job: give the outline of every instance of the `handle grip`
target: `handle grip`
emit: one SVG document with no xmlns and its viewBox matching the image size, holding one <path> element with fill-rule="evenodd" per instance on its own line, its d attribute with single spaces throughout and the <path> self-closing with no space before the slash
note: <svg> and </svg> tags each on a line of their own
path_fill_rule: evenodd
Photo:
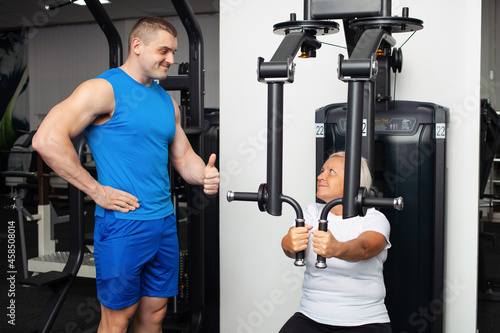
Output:
<svg viewBox="0 0 500 333">
<path fill-rule="evenodd" d="M 299 267 L 304 266 L 306 265 L 305 256 L 305 252 L 304 250 L 297 253 L 296 254 L 294 265 Z M 304 227 L 305 225 L 305 220 L 303 219 L 296 219 L 296 227 Z"/>
<path fill-rule="evenodd" d="M 226 196 L 228 202 L 237 201 L 258 201 L 258 193 L 246 192 L 238 192 L 228 191 Z"/>
<path fill-rule="evenodd" d="M 320 269 L 324 269 L 327 267 L 326 260 L 323 256 L 319 255 L 317 255 L 317 262 L 315 263 L 315 267 Z M 325 233 L 328 229 L 328 221 L 326 220 L 319 220 L 318 229 L 318 230 L 325 231 Z"/>
<path fill-rule="evenodd" d="M 363 199 L 363 204 L 364 206 L 373 207 L 378 207 L 393 208 L 400 211 L 403 209 L 404 205 L 404 201 L 402 197 L 392 198 L 367 197 Z"/>
</svg>

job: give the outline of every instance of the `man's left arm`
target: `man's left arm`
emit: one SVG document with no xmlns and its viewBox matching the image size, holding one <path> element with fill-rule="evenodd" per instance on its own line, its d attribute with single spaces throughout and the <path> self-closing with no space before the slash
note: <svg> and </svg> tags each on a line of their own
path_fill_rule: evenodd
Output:
<svg viewBox="0 0 500 333">
<path fill-rule="evenodd" d="M 214 165 L 216 160 L 216 155 L 212 153 L 206 166 L 204 162 L 193 150 L 180 124 L 180 112 L 176 103 L 174 103 L 175 113 L 176 130 L 174 138 L 169 147 L 169 158 L 175 169 L 186 182 L 192 185 L 203 185 L 205 194 L 217 194 L 220 180 L 220 176 L 218 170 Z"/>
</svg>

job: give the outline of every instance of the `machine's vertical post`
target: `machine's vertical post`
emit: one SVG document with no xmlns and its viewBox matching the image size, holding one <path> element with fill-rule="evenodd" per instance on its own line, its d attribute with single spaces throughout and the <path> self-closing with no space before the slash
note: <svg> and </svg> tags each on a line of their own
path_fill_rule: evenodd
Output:
<svg viewBox="0 0 500 333">
<path fill-rule="evenodd" d="M 304 20 L 307 21 L 312 19 L 311 16 L 311 4 L 312 0 L 304 0 Z"/>
<path fill-rule="evenodd" d="M 37 153 L 37 173 L 39 189 L 39 195 L 38 212 L 37 216 L 38 220 L 38 236 L 39 234 L 38 255 L 41 256 L 55 252 L 55 241 L 51 239 L 51 213 L 49 197 L 49 177 L 44 175 L 44 163 L 42 157 Z"/>
<path fill-rule="evenodd" d="M 115 68 L 119 66 L 123 63 L 123 54 L 121 38 L 112 21 L 100 2 L 96 0 L 85 0 L 86 3 L 89 10 L 105 35 L 107 39 L 109 47 L 109 68 Z"/>
<path fill-rule="evenodd" d="M 354 199 L 357 195 L 359 190 L 360 180 L 361 141 L 362 135 L 363 102 L 364 96 L 364 81 L 350 81 L 348 84 L 347 122 L 346 135 L 346 150 L 345 157 L 344 194 L 342 203 L 343 205 L 343 219 L 357 216 L 358 214 Z"/>
<path fill-rule="evenodd" d="M 282 209 L 282 201 L 281 196 L 282 192 L 283 140 L 283 104 L 284 82 L 268 82 L 268 121 L 267 154 L 267 188 L 268 196 L 266 209 L 269 214 L 280 217 Z"/>
<path fill-rule="evenodd" d="M 392 0 L 382 0 L 382 6 L 381 10 L 382 12 L 382 16 L 387 17 L 391 17 L 392 15 Z"/>
<path fill-rule="evenodd" d="M 191 317 L 189 325 L 190 331 L 194 333 L 202 331 L 202 327 L 206 321 L 205 314 L 206 308 L 206 263 L 207 259 L 205 237 L 205 210 L 207 199 L 200 188 L 188 186 L 187 197 L 188 207 L 194 207 L 198 212 L 189 216 L 188 235 L 188 242 L 190 285 L 190 293 L 189 302 Z M 204 137 L 202 132 L 204 124 L 204 62 L 203 35 L 193 10 L 188 0 L 173 0 L 171 1 L 188 35 L 189 47 L 189 76 L 188 83 L 189 101 L 186 106 L 190 119 L 190 127 L 201 131 L 197 134 L 189 134 L 189 140 L 194 151 L 201 157 L 204 153 Z"/>
<path fill-rule="evenodd" d="M 374 138 L 375 126 L 374 128 L 375 120 L 375 83 L 371 80 L 367 80 L 364 85 L 364 106 L 363 113 L 362 136 L 362 157 L 367 159 L 370 170 L 373 170 L 373 165 L 375 157 L 375 142 Z"/>
</svg>

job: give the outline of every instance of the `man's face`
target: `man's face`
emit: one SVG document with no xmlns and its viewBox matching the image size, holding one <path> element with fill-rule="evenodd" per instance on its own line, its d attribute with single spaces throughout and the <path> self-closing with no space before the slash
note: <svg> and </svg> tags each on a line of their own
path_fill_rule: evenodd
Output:
<svg viewBox="0 0 500 333">
<path fill-rule="evenodd" d="M 143 43 L 141 54 L 141 63 L 148 76 L 152 79 L 165 79 L 169 68 L 174 62 L 174 54 L 177 49 L 177 38 L 167 32 L 159 29 L 156 33 L 156 37 L 149 44 L 145 45 Z"/>
<path fill-rule="evenodd" d="M 334 199 L 340 198 L 343 196 L 344 180 L 344 158 L 337 156 L 326 161 L 320 173 L 317 178 L 317 192 L 316 196 L 323 201 L 328 202 Z"/>
</svg>

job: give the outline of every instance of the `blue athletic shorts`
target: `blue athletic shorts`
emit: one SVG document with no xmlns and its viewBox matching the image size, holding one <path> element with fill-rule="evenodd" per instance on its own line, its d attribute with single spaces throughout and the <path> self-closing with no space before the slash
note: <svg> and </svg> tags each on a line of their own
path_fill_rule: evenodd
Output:
<svg viewBox="0 0 500 333">
<path fill-rule="evenodd" d="M 174 214 L 162 219 L 146 221 L 116 219 L 113 212 L 106 210 L 104 217 L 95 216 L 94 245 L 94 255 L 96 267 L 96 273 L 97 295 L 102 305 L 110 309 L 121 309 L 137 303 L 142 296 L 157 297 L 169 297 L 177 295 L 178 291 L 179 259 L 179 252 L 176 219 Z"/>
</svg>

